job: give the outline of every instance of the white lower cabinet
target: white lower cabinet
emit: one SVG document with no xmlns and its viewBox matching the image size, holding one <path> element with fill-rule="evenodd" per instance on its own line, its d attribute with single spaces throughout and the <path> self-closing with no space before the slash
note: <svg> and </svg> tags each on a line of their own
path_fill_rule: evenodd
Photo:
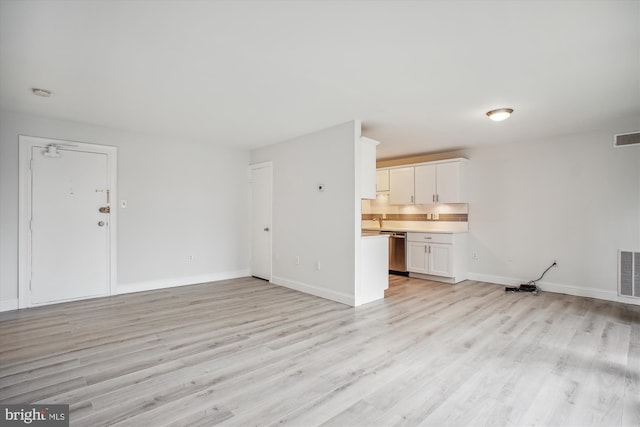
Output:
<svg viewBox="0 0 640 427">
<path fill-rule="evenodd" d="M 466 233 L 423 233 L 409 232 L 407 236 L 407 269 L 412 277 L 424 278 L 452 283 L 457 283 L 466 279 L 467 274 L 466 261 L 466 243 L 467 237 Z"/>
</svg>

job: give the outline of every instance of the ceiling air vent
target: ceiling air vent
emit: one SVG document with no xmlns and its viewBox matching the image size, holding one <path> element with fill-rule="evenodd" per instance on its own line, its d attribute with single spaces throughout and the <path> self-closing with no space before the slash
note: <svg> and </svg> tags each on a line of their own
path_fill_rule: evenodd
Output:
<svg viewBox="0 0 640 427">
<path fill-rule="evenodd" d="M 640 130 L 635 132 L 619 134 L 614 135 L 614 147 L 620 147 L 635 146 L 640 145 Z"/>
<path fill-rule="evenodd" d="M 619 250 L 618 253 L 618 268 L 619 272 L 618 277 L 618 287 L 619 295 L 623 296 L 640 298 L 640 252 L 635 252 Z"/>
</svg>

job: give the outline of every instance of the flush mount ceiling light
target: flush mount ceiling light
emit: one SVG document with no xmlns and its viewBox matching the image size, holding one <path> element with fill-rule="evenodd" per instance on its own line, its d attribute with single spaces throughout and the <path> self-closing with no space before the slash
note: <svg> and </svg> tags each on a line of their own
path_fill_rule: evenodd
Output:
<svg viewBox="0 0 640 427">
<path fill-rule="evenodd" d="M 492 110 L 486 113 L 486 114 L 491 120 L 496 121 L 502 121 L 510 117 L 514 110 L 510 108 L 501 108 L 493 110 Z"/>
<path fill-rule="evenodd" d="M 50 97 L 51 95 L 51 91 L 45 89 L 39 88 L 32 88 L 32 93 L 37 96 L 44 97 Z"/>
</svg>

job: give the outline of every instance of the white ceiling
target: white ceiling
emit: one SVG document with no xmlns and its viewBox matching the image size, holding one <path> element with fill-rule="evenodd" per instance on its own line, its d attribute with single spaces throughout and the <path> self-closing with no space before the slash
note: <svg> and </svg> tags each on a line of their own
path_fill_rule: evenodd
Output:
<svg viewBox="0 0 640 427">
<path fill-rule="evenodd" d="M 156 134 L 186 137 L 223 145 L 252 148 L 281 141 L 356 118 L 362 120 L 365 135 L 380 140 L 379 158 L 495 143 L 514 142 L 640 124 L 640 1 L 299 1 L 24 1 L 0 0 L 0 107 L 9 110 Z M 514 107 L 513 118 L 501 123 L 490 122 L 483 113 L 497 107 Z M 52 90 L 52 98 L 39 98 L 30 93 L 32 86 Z"/>
</svg>

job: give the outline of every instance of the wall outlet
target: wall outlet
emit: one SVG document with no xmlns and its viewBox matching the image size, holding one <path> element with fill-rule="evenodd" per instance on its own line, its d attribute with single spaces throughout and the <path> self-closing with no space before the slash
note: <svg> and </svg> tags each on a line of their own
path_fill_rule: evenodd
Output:
<svg viewBox="0 0 640 427">
<path fill-rule="evenodd" d="M 191 262 L 194 260 L 194 256 L 192 255 L 188 255 L 188 261 Z"/>
<path fill-rule="evenodd" d="M 427 219 L 430 220 L 432 219 L 432 215 L 431 213 L 427 213 L 426 216 Z"/>
<path fill-rule="evenodd" d="M 387 214 L 386 213 L 382 213 L 382 219 L 386 219 Z"/>
<path fill-rule="evenodd" d="M 472 259 L 474 260 L 478 260 L 478 253 L 476 252 L 472 252 Z"/>
<path fill-rule="evenodd" d="M 432 219 L 435 220 L 439 220 L 439 213 L 432 213 L 431 216 Z"/>
<path fill-rule="evenodd" d="M 321 268 L 321 266 L 320 261 L 317 261 L 316 264 L 316 270 L 320 270 Z"/>
<path fill-rule="evenodd" d="M 296 265 L 300 265 L 300 258 L 301 257 L 297 256 L 295 258 L 295 263 Z"/>
</svg>

